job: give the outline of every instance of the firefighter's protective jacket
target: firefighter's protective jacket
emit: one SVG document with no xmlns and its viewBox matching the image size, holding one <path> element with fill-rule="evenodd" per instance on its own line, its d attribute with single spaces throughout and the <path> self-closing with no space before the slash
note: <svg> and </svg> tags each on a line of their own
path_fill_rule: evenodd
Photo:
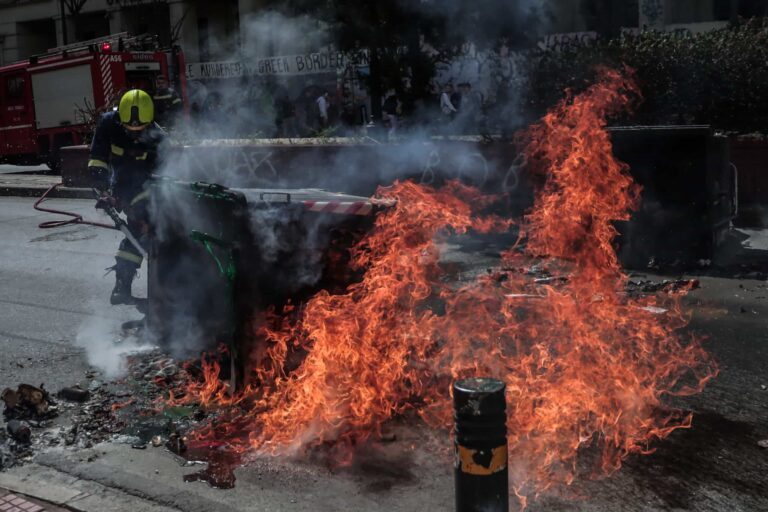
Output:
<svg viewBox="0 0 768 512">
<path fill-rule="evenodd" d="M 108 174 L 112 168 L 112 184 L 114 196 L 124 201 L 129 201 L 143 191 L 143 185 L 152 173 L 157 171 L 160 164 L 159 155 L 161 148 L 166 142 L 166 134 L 156 123 L 152 123 L 135 138 L 128 134 L 121 124 L 117 110 L 102 115 L 97 126 L 92 143 L 88 167 Z"/>
<path fill-rule="evenodd" d="M 181 112 L 182 106 L 182 100 L 179 94 L 171 87 L 158 89 L 152 97 L 155 109 L 155 120 L 162 126 L 167 126 L 175 121 L 173 118 Z"/>
</svg>

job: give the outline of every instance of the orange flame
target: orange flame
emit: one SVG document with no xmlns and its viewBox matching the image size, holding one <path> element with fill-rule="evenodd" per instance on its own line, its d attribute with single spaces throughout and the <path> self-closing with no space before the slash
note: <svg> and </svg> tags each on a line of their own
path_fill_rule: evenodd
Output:
<svg viewBox="0 0 768 512">
<path fill-rule="evenodd" d="M 545 180 L 524 226 L 527 237 L 526 251 L 511 250 L 504 254 L 505 268 L 526 268 L 535 263 L 568 278 L 554 283 L 536 283 L 523 272 L 485 276 L 458 289 L 441 280 L 439 241 L 449 232 L 508 230 L 510 221 L 475 215 L 472 207 L 485 203 L 477 191 L 452 182 L 439 191 L 412 183 L 398 183 L 377 193 L 382 200 L 396 200 L 396 205 L 378 217 L 371 233 L 352 249 L 352 266 L 365 271 L 362 280 L 336 296 L 322 290 L 281 322 L 259 328 L 267 343 L 254 357 L 253 386 L 229 398 L 214 363 L 206 365 L 203 382 L 190 384 L 184 399 L 225 407 L 219 421 L 207 425 L 191 437 L 199 443 L 228 444 L 236 450 L 273 454 L 293 454 L 308 447 L 332 443 L 337 461 L 348 462 L 355 444 L 380 434 L 384 421 L 412 409 L 433 427 L 451 427 L 450 382 L 462 376 L 491 376 L 507 383 L 510 479 L 520 503 L 555 484 L 569 484 L 576 477 L 578 455 L 588 448 L 601 451 L 597 471 L 600 475 L 616 470 L 630 453 L 651 453 L 653 441 L 692 424 L 690 415 L 664 408 L 662 396 L 694 393 L 716 374 L 715 365 L 695 340 L 683 339 L 677 331 L 687 323 L 677 297 L 633 299 L 623 293 L 627 279 L 620 268 L 613 246 L 615 220 L 627 220 L 640 195 L 625 166 L 614 159 L 605 125 L 609 116 L 627 108 L 638 92 L 629 75 L 603 69 L 598 82 L 578 96 L 566 99 L 520 137 L 525 155 Z M 296 369 L 287 369 L 292 352 L 306 354 Z M 669 311 L 662 316 L 650 306 L 662 306 Z"/>
<path fill-rule="evenodd" d="M 135 403 L 136 399 L 132 397 L 122 402 L 116 402 L 111 405 L 110 408 L 113 413 Z"/>
</svg>

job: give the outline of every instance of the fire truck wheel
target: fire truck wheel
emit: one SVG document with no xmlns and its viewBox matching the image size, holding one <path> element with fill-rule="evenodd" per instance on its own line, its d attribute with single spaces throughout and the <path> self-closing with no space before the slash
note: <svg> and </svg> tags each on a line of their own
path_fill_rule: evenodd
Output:
<svg viewBox="0 0 768 512">
<path fill-rule="evenodd" d="M 50 157 L 46 162 L 45 162 L 51 171 L 57 172 L 57 173 L 61 171 L 61 160 L 58 155 Z"/>
</svg>

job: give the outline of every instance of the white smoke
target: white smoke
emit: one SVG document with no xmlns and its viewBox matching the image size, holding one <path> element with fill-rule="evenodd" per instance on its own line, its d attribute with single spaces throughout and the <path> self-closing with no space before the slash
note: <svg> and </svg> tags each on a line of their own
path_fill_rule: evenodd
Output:
<svg viewBox="0 0 768 512">
<path fill-rule="evenodd" d="M 261 57 L 268 57 L 280 55 L 287 55 L 318 51 L 332 42 L 327 25 L 306 15 L 291 17 L 275 11 L 265 11 L 267 12 L 250 13 L 245 16 L 241 26 L 242 55 L 246 60 Z"/>
<path fill-rule="evenodd" d="M 121 329 L 124 320 L 128 320 L 115 313 L 115 308 L 102 301 L 93 301 L 88 309 L 92 311 L 92 315 L 86 318 L 79 329 L 75 341 L 75 345 L 84 349 L 89 364 L 100 371 L 105 379 L 117 379 L 125 375 L 127 371 L 127 356 L 135 353 L 152 350 L 153 345 L 134 335 L 125 332 Z"/>
</svg>

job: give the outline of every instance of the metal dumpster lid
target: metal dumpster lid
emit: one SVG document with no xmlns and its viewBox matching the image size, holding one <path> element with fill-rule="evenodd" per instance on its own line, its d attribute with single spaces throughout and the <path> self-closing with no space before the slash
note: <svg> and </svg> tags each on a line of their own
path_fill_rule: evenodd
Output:
<svg viewBox="0 0 768 512">
<path fill-rule="evenodd" d="M 307 211 L 321 213 L 327 213 L 351 215 L 370 215 L 378 208 L 392 206 L 393 202 L 368 197 L 358 196 L 312 188 L 292 189 L 232 188 L 232 190 L 242 193 L 246 198 L 249 205 L 255 206 L 261 203 L 270 205 L 291 204 L 302 204 Z"/>
</svg>

